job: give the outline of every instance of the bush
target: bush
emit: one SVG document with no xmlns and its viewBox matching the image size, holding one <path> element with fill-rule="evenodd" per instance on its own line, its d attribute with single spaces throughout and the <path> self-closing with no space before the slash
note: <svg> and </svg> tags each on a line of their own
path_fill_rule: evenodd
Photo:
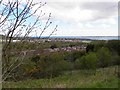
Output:
<svg viewBox="0 0 120 90">
<path fill-rule="evenodd" d="M 52 53 L 48 55 L 46 54 L 47 55 L 43 55 L 39 58 L 41 59 L 36 63 L 37 65 L 36 66 L 38 70 L 39 68 L 39 71 L 33 73 L 32 76 L 32 77 L 43 78 L 48 78 L 55 77 L 61 74 L 62 74 L 63 71 L 67 70 L 71 70 L 73 67 L 72 63 L 64 60 L 63 53 L 57 52 L 56 53 Z"/>
<path fill-rule="evenodd" d="M 92 43 L 94 43 L 94 51 L 96 52 L 102 47 L 106 47 L 106 42 L 103 40 L 99 40 Z"/>
<path fill-rule="evenodd" d="M 34 56 L 31 58 L 31 61 L 36 63 L 40 60 L 40 56 L 38 55 Z"/>
<path fill-rule="evenodd" d="M 77 59 L 75 63 L 75 67 L 78 69 L 89 69 L 96 70 L 97 65 L 97 61 L 98 59 L 95 53 L 91 52 L 89 53 L 84 56 L 82 56 L 82 57 Z"/>
<path fill-rule="evenodd" d="M 52 49 L 57 48 L 57 46 L 58 45 L 54 44 L 49 47 Z"/>
<path fill-rule="evenodd" d="M 94 51 L 94 44 L 89 44 L 88 46 L 87 44 L 86 51 L 87 53 L 90 52 Z"/>
<path fill-rule="evenodd" d="M 112 58 L 111 65 L 120 65 L 120 55 L 119 57 L 118 53 L 113 53 L 112 51 Z"/>
<path fill-rule="evenodd" d="M 66 52 L 64 55 L 64 60 L 72 62 L 75 62 L 76 59 L 84 55 L 85 55 L 85 51 L 75 51 L 71 52 Z"/>
<path fill-rule="evenodd" d="M 112 54 L 109 50 L 108 48 L 102 47 L 101 49 L 97 51 L 97 56 L 99 60 L 98 63 L 98 67 L 103 67 L 103 68 L 108 66 L 111 65 L 112 61 Z"/>
<path fill-rule="evenodd" d="M 112 40 L 108 41 L 107 45 L 106 45 L 109 49 L 118 53 L 119 56 L 120 54 L 120 41 L 118 40 Z"/>
</svg>

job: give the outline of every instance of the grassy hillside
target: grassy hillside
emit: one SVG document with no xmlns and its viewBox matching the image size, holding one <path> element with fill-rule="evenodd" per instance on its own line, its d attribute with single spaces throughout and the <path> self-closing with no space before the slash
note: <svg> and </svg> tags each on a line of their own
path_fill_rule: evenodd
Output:
<svg viewBox="0 0 120 90">
<path fill-rule="evenodd" d="M 116 66 L 112 67 L 114 66 L 107 68 L 102 68 L 97 70 L 95 75 L 90 73 L 92 72 L 90 71 L 84 70 L 80 70 L 64 72 L 64 74 L 58 77 L 50 79 L 38 79 L 30 80 L 15 82 L 4 82 L 3 84 L 3 88 L 117 88 L 118 86 L 118 79 L 120 82 L 120 78 L 119 80 L 116 73 L 115 73 L 118 68 L 118 66 Z"/>
</svg>

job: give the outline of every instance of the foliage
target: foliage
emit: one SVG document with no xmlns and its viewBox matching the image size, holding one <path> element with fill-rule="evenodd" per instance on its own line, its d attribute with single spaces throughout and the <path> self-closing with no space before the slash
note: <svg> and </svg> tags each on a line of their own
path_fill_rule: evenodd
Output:
<svg viewBox="0 0 120 90">
<path fill-rule="evenodd" d="M 40 60 L 40 56 L 38 55 L 34 56 L 31 58 L 31 61 L 36 63 Z"/>
<path fill-rule="evenodd" d="M 112 58 L 111 65 L 120 65 L 120 54 L 119 56 L 117 52 L 112 52 Z"/>
<path fill-rule="evenodd" d="M 105 69 L 101 68 L 96 70 L 96 75 L 87 75 L 83 73 L 89 71 L 87 70 L 88 71 L 84 70 L 77 70 L 73 71 L 74 72 L 70 75 L 69 73 L 72 71 L 67 72 L 66 72 L 60 76 L 58 77 L 47 79 L 33 79 L 35 80 L 29 79 L 24 81 L 14 82 L 12 81 L 8 82 L 4 82 L 2 86 L 4 87 L 2 88 L 82 88 L 80 89 L 85 88 L 102 88 L 100 89 L 105 88 L 118 88 L 118 83 L 120 80 L 120 78 L 119 80 L 115 74 L 114 74 L 116 66 L 112 66 L 114 67 L 103 68 Z"/>
<path fill-rule="evenodd" d="M 49 47 L 52 49 L 57 48 L 57 46 L 58 45 L 54 44 Z"/>
<path fill-rule="evenodd" d="M 87 44 L 86 51 L 86 52 L 90 52 L 94 51 L 94 44 L 89 44 L 88 46 Z"/>
<path fill-rule="evenodd" d="M 118 53 L 119 56 L 120 54 L 120 40 L 112 40 L 108 41 L 108 42 L 106 46 L 112 51 L 114 51 Z"/>
<path fill-rule="evenodd" d="M 76 59 L 85 55 L 85 51 L 74 51 L 72 52 L 66 52 L 64 55 L 64 60 L 71 62 L 75 62 Z"/>
<path fill-rule="evenodd" d="M 98 67 L 107 67 L 107 66 L 111 65 L 112 57 L 112 53 L 110 52 L 108 48 L 102 47 L 101 49 L 97 51 L 97 56 L 99 60 L 98 65 Z"/>
<path fill-rule="evenodd" d="M 106 43 L 107 45 L 106 41 L 102 40 L 98 40 L 98 41 L 91 42 L 94 44 L 94 51 L 96 52 L 102 47 L 106 47 Z"/>
<path fill-rule="evenodd" d="M 63 51 L 55 52 L 48 52 L 40 53 L 39 55 L 33 54 L 35 55 L 26 56 L 28 57 L 24 58 L 23 63 L 22 61 L 23 64 L 16 68 L 13 72 L 14 76 L 16 80 L 14 81 L 28 79 L 48 78 L 51 78 L 61 76 L 64 72 L 69 71 L 67 72 L 71 71 L 71 75 L 73 70 L 83 70 L 87 71 L 86 74 L 86 75 L 90 75 L 89 73 L 93 71 L 94 75 L 96 70 L 96 69 L 113 65 L 119 65 L 120 63 L 120 58 L 117 48 L 113 47 L 114 44 L 109 46 L 107 42 L 103 41 L 97 42 L 99 41 L 95 41 L 90 44 L 88 44 L 88 46 L 92 45 L 94 47 L 89 49 L 87 53 L 84 51 L 77 51 L 67 52 Z M 38 44 L 38 48 L 42 48 L 42 49 L 46 48 L 46 49 L 51 47 L 51 46 L 55 44 L 58 48 L 60 47 L 76 45 L 80 45 L 80 43 L 76 43 L 66 42 L 65 43 L 61 42 L 51 43 L 53 42 L 46 42 Z M 35 49 L 37 44 L 32 42 L 23 42 L 24 51 L 25 50 L 29 49 L 27 50 Z M 14 54 L 9 58 L 14 62 L 18 57 L 19 59 L 16 63 L 20 61 L 21 61 L 22 57 L 20 56 L 15 56 Z M 14 47 L 17 47 L 16 50 L 20 50 L 21 49 L 18 41 L 17 43 L 12 43 L 13 47 L 14 51 L 15 49 Z M 14 66 L 16 65 L 18 64 L 14 64 Z M 111 44 L 114 43 L 113 41 Z M 18 44 L 19 48 L 17 46 Z M 12 80 L 12 78 L 9 79 Z M 120 72 L 115 72 L 118 73 Z"/>
<path fill-rule="evenodd" d="M 82 69 L 91 69 L 95 70 L 97 66 L 97 63 L 98 59 L 95 53 L 89 52 L 91 53 L 89 53 L 84 56 L 82 56 L 82 57 L 77 59 L 76 62 L 76 67 Z"/>
<path fill-rule="evenodd" d="M 31 77 L 38 78 L 49 78 L 54 77 L 60 75 L 62 71 L 68 70 L 72 69 L 72 64 L 69 62 L 65 61 L 63 57 L 62 58 L 63 54 L 61 53 L 52 53 L 47 55 L 46 53 L 44 56 L 44 54 L 40 56 L 36 56 L 32 58 L 31 57 L 31 61 L 35 63 L 36 69 L 39 71 L 31 73 Z"/>
</svg>

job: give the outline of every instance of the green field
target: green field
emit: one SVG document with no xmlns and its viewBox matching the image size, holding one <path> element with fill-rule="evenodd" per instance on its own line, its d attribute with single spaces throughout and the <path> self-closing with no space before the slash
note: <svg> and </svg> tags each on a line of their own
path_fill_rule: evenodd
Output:
<svg viewBox="0 0 120 90">
<path fill-rule="evenodd" d="M 120 79 L 118 79 L 117 74 L 118 66 L 112 66 L 107 68 L 103 68 L 97 69 L 97 70 L 95 75 L 90 72 L 92 71 L 84 70 L 79 70 L 67 71 L 63 73 L 63 74 L 58 77 L 57 77 L 50 79 L 37 79 L 31 80 L 29 79 L 24 81 L 14 82 L 10 81 L 12 82 L 4 82 L 2 86 L 4 87 L 2 88 L 118 88 L 118 81 L 120 81 Z"/>
</svg>

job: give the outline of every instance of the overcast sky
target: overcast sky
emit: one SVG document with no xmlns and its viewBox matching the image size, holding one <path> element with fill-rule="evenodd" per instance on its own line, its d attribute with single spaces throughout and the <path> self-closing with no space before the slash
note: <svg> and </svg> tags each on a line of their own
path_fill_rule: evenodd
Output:
<svg viewBox="0 0 120 90">
<path fill-rule="evenodd" d="M 51 32 L 52 28 L 57 24 L 58 26 L 58 30 L 55 34 L 57 35 L 55 36 L 114 36 L 118 35 L 118 2 L 114 0 L 107 2 L 109 1 L 104 1 L 98 2 L 98 0 L 91 1 L 85 0 L 84 2 L 82 1 L 73 1 L 63 0 L 58 2 L 54 0 L 54 1 L 51 2 L 47 1 L 47 3 L 45 6 L 41 8 L 46 14 L 47 17 L 49 13 L 52 13 L 52 17 L 51 19 L 53 22 L 52 26 L 48 29 L 46 33 L 43 34 L 46 35 Z M 39 12 L 38 13 L 39 15 Z"/>
<path fill-rule="evenodd" d="M 44 6 L 38 11 L 37 10 L 37 15 L 40 15 L 41 11 L 42 10 L 45 14 L 41 19 L 42 25 L 48 18 L 50 12 L 53 15 L 50 21 L 54 22 L 52 24 L 43 34 L 45 36 L 49 35 L 53 30 L 55 27 L 55 25 L 58 25 L 58 30 L 55 34 L 54 32 L 54 36 L 117 36 L 118 34 L 118 0 L 41 0 L 42 2 L 46 2 L 48 3 Z M 41 30 L 37 30 L 37 34 L 40 35 Z M 41 1 L 39 0 L 32 0 L 35 2 Z M 24 1 L 26 0 L 21 0 Z M 44 26 L 43 24 L 42 26 Z"/>
</svg>

